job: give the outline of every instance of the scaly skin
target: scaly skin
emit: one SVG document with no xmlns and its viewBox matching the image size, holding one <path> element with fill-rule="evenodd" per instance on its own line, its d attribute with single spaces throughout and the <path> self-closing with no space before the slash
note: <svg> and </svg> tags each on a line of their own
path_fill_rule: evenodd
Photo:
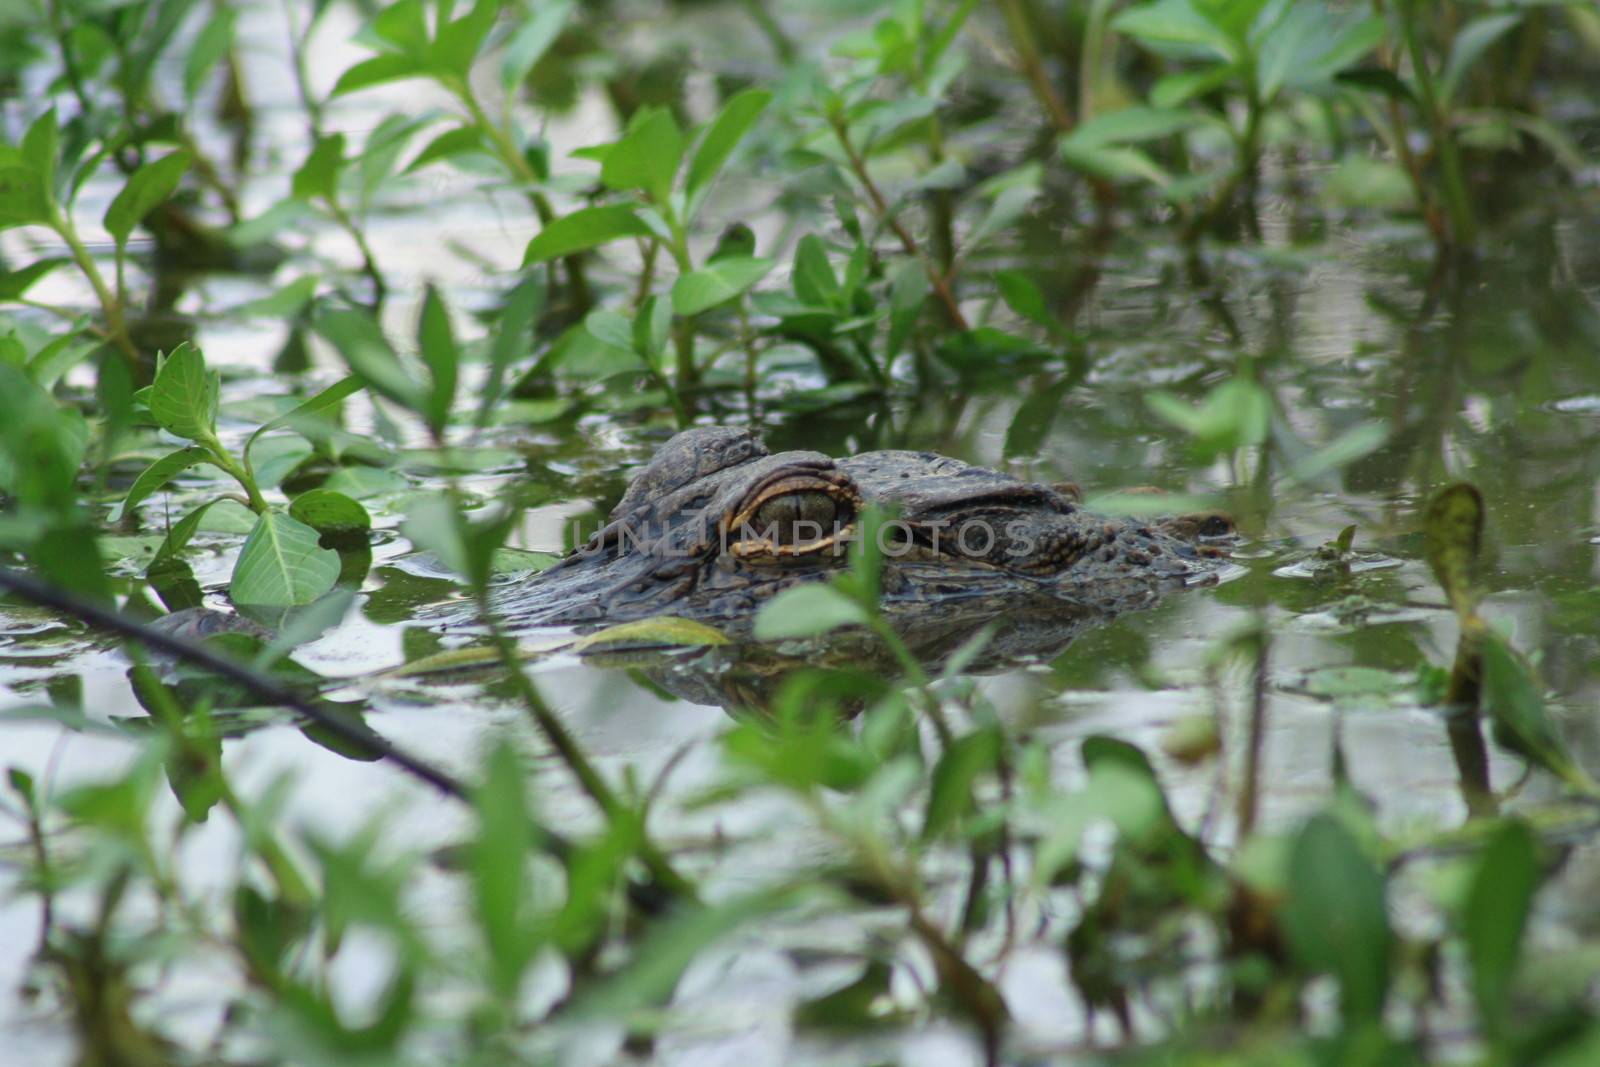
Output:
<svg viewBox="0 0 1600 1067">
<path fill-rule="evenodd" d="M 820 581 L 847 564 L 847 545 L 859 532 L 861 509 L 876 503 L 892 516 L 880 578 L 883 608 L 892 618 L 909 623 L 1024 611 L 1104 615 L 1149 605 L 1166 591 L 1212 579 L 1222 552 L 1205 542 L 1232 530 L 1221 517 L 1150 523 L 1110 519 L 1082 510 L 1071 493 L 928 453 L 880 450 L 837 460 L 806 450 L 771 454 L 750 430 L 702 426 L 673 436 L 631 485 L 603 528 L 566 559 L 502 597 L 501 615 L 517 627 L 614 622 L 670 614 L 737 628 L 781 590 L 803 582 Z"/>
</svg>

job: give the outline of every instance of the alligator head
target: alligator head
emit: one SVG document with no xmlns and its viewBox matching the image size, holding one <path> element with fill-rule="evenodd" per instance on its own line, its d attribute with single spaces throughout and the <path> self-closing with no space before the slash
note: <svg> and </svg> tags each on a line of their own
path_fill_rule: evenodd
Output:
<svg viewBox="0 0 1600 1067">
<path fill-rule="evenodd" d="M 836 460 L 812 451 L 769 452 L 751 430 L 705 426 L 673 436 L 631 484 L 603 527 L 562 561 L 501 597 L 501 615 L 518 627 L 624 621 L 656 615 L 672 615 L 738 625 L 786 587 L 825 579 L 847 564 L 848 548 L 863 535 L 863 513 L 874 504 L 889 518 L 876 531 L 883 558 L 880 580 L 884 610 L 892 615 L 947 610 L 963 614 L 1044 608 L 1106 614 L 1145 606 L 1167 591 L 1212 578 L 1222 553 L 1206 541 L 1232 530 L 1223 517 L 1151 523 L 1106 518 L 1083 510 L 1070 490 L 1025 481 L 929 452 L 875 451 Z"/>
</svg>

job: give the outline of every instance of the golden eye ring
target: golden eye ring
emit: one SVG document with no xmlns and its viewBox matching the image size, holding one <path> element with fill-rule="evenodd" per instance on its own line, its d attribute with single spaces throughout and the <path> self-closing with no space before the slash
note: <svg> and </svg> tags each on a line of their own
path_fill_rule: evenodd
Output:
<svg viewBox="0 0 1600 1067">
<path fill-rule="evenodd" d="M 722 524 L 723 543 L 736 558 L 754 562 L 763 558 L 775 560 L 813 555 L 830 550 L 837 551 L 854 531 L 854 518 L 862 501 L 851 483 L 841 475 L 831 476 L 807 475 L 781 476 L 756 488 Z"/>
</svg>

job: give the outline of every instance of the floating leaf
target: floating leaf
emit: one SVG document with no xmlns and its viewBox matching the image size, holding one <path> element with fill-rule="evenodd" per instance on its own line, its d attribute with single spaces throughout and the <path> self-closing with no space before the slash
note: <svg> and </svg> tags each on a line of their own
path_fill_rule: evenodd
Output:
<svg viewBox="0 0 1600 1067">
<path fill-rule="evenodd" d="M 323 488 L 307 491 L 294 498 L 290 507 L 290 517 L 316 530 L 322 536 L 341 537 L 364 534 L 371 529 L 371 519 L 365 508 L 354 499 L 339 492 Z"/>
<path fill-rule="evenodd" d="M 235 603 L 263 607 L 289 607 L 309 604 L 333 588 L 341 569 L 337 552 L 320 547 L 318 531 L 287 515 L 274 510 L 260 516 L 242 548 L 233 572 L 229 592 Z"/>
<path fill-rule="evenodd" d="M 712 646 L 728 644 L 728 638 L 720 631 L 706 624 L 673 616 L 659 616 L 650 618 L 620 623 L 585 636 L 574 643 L 572 649 L 579 652 L 613 649 L 617 646 Z"/>
</svg>

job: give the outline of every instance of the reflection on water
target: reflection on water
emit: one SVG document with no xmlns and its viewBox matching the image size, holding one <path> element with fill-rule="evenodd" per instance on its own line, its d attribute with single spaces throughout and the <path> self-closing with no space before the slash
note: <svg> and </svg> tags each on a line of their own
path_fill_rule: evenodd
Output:
<svg viewBox="0 0 1600 1067">
<path fill-rule="evenodd" d="M 841 454 L 884 448 L 928 449 L 1046 483 L 1074 481 L 1088 492 L 1142 485 L 1203 494 L 1240 520 L 1242 577 L 1126 616 L 932 617 L 909 626 L 903 638 L 930 676 L 960 657 L 971 680 L 957 697 L 1042 745 L 1062 781 L 1078 776 L 1077 739 L 1112 732 L 1156 752 L 1180 817 L 1198 821 L 1215 797 L 1217 771 L 1160 758 L 1164 732 L 1182 717 L 1220 711 L 1230 761 L 1252 696 L 1248 666 L 1216 655 L 1223 638 L 1258 626 L 1271 636 L 1263 817 L 1284 822 L 1328 795 L 1331 739 L 1337 733 L 1354 780 L 1390 821 L 1460 819 L 1463 809 L 1445 730 L 1409 684 L 1417 662 L 1449 663 L 1457 625 L 1419 559 L 1415 507 L 1430 488 L 1455 477 L 1476 482 L 1489 504 L 1488 615 L 1537 658 L 1581 762 L 1600 770 L 1600 656 L 1600 226 L 1593 203 L 1513 218 L 1478 263 L 1436 267 L 1412 233 L 1347 232 L 1313 253 L 1281 243 L 1257 254 L 1219 251 L 1202 286 L 1172 251 L 1131 241 L 1061 249 L 1049 225 L 1018 256 L 1057 275 L 1056 310 L 1083 338 L 1073 361 L 969 361 L 926 367 L 889 400 L 837 399 L 808 369 L 780 378 L 754 414 L 738 398 L 709 397 L 708 418 L 761 420 L 771 447 Z M 665 783 L 653 817 L 668 839 L 709 839 L 707 883 L 738 886 L 755 869 L 781 869 L 807 848 L 761 808 L 710 812 L 692 802 L 716 781 L 724 710 L 772 710 L 785 689 L 822 670 L 809 693 L 828 695 L 827 670 L 888 686 L 898 665 L 881 643 L 850 638 L 823 644 L 633 656 L 556 654 L 536 664 L 535 679 L 608 776 Z M 0 706 L 78 703 L 102 729 L 65 730 L 48 722 L 0 724 L 7 762 L 51 781 L 75 781 L 127 762 L 132 749 L 117 736 L 144 720 L 120 653 L 37 612 L 0 607 Z M 486 443 L 509 451 L 464 482 L 483 498 L 517 490 L 533 496 L 517 547 L 546 553 L 570 549 L 572 520 L 591 531 L 669 430 L 622 416 L 587 416 L 548 428 L 504 428 Z M 253 794 L 286 769 L 299 779 L 284 818 L 311 819 L 335 836 L 382 808 L 403 812 L 410 842 L 424 848 L 458 833 L 461 818 L 382 766 L 355 763 L 271 714 L 241 713 L 223 748 L 241 791 Z M 422 658 L 446 646 L 418 610 L 452 594 L 440 571 L 397 536 L 379 542 L 350 617 L 294 655 L 318 675 L 349 678 Z M 373 227 L 372 241 L 398 286 L 385 313 L 408 324 L 423 276 L 442 281 L 470 305 L 483 262 L 509 268 L 529 234 L 505 222 L 490 193 L 443 218 L 393 213 Z M 495 679 L 466 675 L 339 693 L 390 739 L 456 771 L 472 767 L 487 739 L 522 718 Z M 1250 359 L 1272 396 L 1271 448 L 1285 463 L 1195 466 L 1144 402 L 1153 386 L 1193 398 Z M 200 323 L 201 344 L 262 394 L 279 388 L 268 369 L 289 341 L 283 330 L 225 317 Z M 269 278 L 177 277 L 163 277 L 147 328 L 171 325 L 171 316 L 270 292 Z M 1348 466 L 1295 481 L 1276 473 L 1367 422 L 1383 427 L 1386 443 Z M 698 982 L 707 999 L 740 983 L 795 984 L 788 957 L 775 952 Z M 1057 1006 L 1038 1001 L 1060 978 L 1027 986 L 1027 959 L 1006 978 L 1020 1017 L 1049 1037 Z M 214 604 L 238 544 L 235 534 L 200 535 L 196 573 Z M 235 844 L 221 825 L 194 833 L 183 859 L 197 873 L 231 869 Z M 542 774 L 540 802 L 548 819 L 583 826 L 594 816 L 563 776 Z M 1361 565 L 1317 567 L 1314 550 L 1354 523 Z M 0 943 L 30 944 L 38 929 L 34 909 L 0 904 Z M 61 1046 L 14 1020 L 9 995 L 0 1026 L 48 1063 Z M 1390 681 L 1359 692 L 1333 684 L 1326 671 L 1356 667 Z M 244 57 L 262 68 L 256 86 L 283 84 L 271 44 Z M 1580 854 L 1569 899 L 1591 892 L 1596 863 Z M 36 291 L 45 303 L 77 300 L 64 273 Z M 0 991 L 17 988 L 22 959 L 0 953 Z M 555 140 L 597 141 L 583 111 Z M 1496 753 L 1492 780 L 1512 782 L 1519 764 Z M 447 237 L 478 258 L 438 256 Z M 380 505 L 430 484 L 389 486 Z M 258 100 L 267 124 L 288 101 Z M 356 408 L 351 429 L 366 430 L 371 412 Z"/>
</svg>

